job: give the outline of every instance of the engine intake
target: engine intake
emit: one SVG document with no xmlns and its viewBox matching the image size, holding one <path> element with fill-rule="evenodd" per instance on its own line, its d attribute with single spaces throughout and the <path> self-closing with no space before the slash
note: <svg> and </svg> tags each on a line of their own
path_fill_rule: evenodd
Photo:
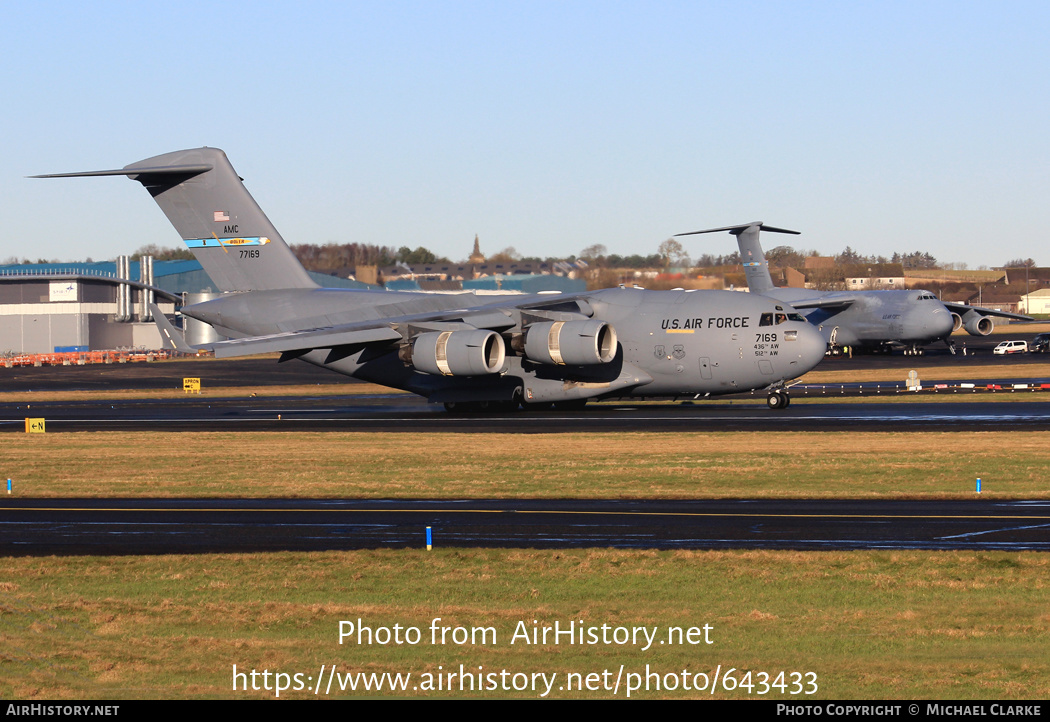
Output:
<svg viewBox="0 0 1050 722">
<path fill-rule="evenodd" d="M 478 330 L 461 330 L 423 333 L 414 338 L 408 349 L 407 361 L 418 370 L 428 374 L 452 376 L 467 376 L 497 373 L 502 369 L 505 358 L 505 349 L 502 337 L 494 331 Z"/>
<path fill-rule="evenodd" d="M 971 310 L 965 313 L 962 318 L 963 326 L 968 333 L 973 336 L 987 336 L 993 331 L 994 323 L 991 317 L 983 315 L 975 311 Z"/>
<path fill-rule="evenodd" d="M 618 340 L 613 326 L 601 321 L 590 320 L 586 321 L 565 321 L 539 322 L 528 325 L 524 333 L 524 355 L 536 363 L 562 365 L 591 365 L 608 363 L 615 358 Z"/>
</svg>

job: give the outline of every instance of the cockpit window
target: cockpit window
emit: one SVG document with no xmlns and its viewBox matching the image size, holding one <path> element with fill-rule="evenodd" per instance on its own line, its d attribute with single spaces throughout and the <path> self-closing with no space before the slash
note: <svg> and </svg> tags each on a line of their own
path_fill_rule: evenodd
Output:
<svg viewBox="0 0 1050 722">
<path fill-rule="evenodd" d="M 800 314 L 796 313 L 763 313 L 760 317 L 760 326 L 769 326 L 782 324 L 789 320 L 799 322 L 805 322 L 805 320 Z"/>
<path fill-rule="evenodd" d="M 938 300 L 932 293 L 925 292 L 920 294 L 917 300 Z"/>
</svg>

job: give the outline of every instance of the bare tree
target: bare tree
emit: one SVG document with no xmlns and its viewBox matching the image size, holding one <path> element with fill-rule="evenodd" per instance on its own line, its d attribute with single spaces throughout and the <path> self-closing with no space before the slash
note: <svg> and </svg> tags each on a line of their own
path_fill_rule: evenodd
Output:
<svg viewBox="0 0 1050 722">
<path fill-rule="evenodd" d="M 661 243 L 657 250 L 665 268 L 673 266 L 688 266 L 690 263 L 689 257 L 686 253 L 681 243 L 674 239 L 670 238 Z"/>
</svg>

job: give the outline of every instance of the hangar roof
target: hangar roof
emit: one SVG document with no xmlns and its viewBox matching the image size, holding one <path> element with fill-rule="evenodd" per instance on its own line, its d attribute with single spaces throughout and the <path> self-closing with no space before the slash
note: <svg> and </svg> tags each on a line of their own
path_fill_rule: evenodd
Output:
<svg viewBox="0 0 1050 722">
<path fill-rule="evenodd" d="M 153 261 L 154 285 L 172 293 L 190 293 L 213 292 L 219 290 L 197 261 L 189 260 Z M 0 265 L 0 277 L 21 276 L 51 276 L 66 275 L 97 276 L 107 278 L 117 278 L 117 264 L 113 261 L 99 262 L 82 262 Z M 325 274 L 310 272 L 309 274 L 320 286 L 328 288 L 351 288 L 364 289 L 377 287 L 363 283 Z M 130 281 L 140 281 L 140 263 L 133 260 L 130 264 Z"/>
</svg>

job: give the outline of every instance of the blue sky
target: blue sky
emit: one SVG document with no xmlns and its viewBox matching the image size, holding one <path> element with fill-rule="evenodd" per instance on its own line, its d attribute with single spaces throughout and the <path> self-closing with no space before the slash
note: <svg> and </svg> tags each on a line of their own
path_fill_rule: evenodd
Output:
<svg viewBox="0 0 1050 722">
<path fill-rule="evenodd" d="M 785 243 L 831 255 L 848 245 L 864 255 L 926 250 L 942 261 L 994 266 L 1022 256 L 1050 266 L 1043 224 L 1050 181 L 1050 2 L 337 2 L 23 3 L 3 1 L 0 47 L 4 153 L 0 155 L 0 258 L 107 259 L 149 243 L 175 247 L 181 241 L 140 185 L 122 178 L 28 180 L 34 174 L 114 168 L 163 152 L 206 145 L 224 149 L 254 195 L 288 242 L 356 242 L 428 248 L 457 260 L 467 257 L 476 233 L 489 254 L 509 246 L 526 255 L 567 255 L 599 242 L 615 253 L 650 253 L 674 233 L 757 220 L 802 231 L 801 237 L 767 236 L 766 247 Z M 685 238 L 692 255 L 735 251 L 731 236 Z"/>
</svg>

